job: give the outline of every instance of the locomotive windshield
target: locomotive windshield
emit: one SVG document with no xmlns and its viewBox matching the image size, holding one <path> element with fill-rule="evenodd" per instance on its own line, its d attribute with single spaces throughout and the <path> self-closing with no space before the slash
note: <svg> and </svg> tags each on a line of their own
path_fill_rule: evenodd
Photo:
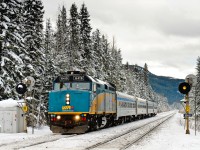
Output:
<svg viewBox="0 0 200 150">
<path fill-rule="evenodd" d="M 82 73 L 74 71 L 71 71 L 67 72 L 67 74 L 62 74 L 55 79 L 54 82 L 54 86 L 53 84 L 54 90 L 66 90 L 70 89 L 83 90 L 90 90 L 92 89 L 92 85 L 91 85 L 92 83 L 90 77 L 89 77 Z"/>
<path fill-rule="evenodd" d="M 54 86 L 54 90 L 61 90 L 74 89 L 89 90 L 91 89 L 90 84 L 91 83 L 81 82 L 70 82 L 72 83 L 69 82 L 67 83 L 55 83 Z"/>
</svg>

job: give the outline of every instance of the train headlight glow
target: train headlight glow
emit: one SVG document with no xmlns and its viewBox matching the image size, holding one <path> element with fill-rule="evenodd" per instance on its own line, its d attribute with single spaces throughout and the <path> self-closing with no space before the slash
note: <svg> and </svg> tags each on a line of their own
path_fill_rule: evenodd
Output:
<svg viewBox="0 0 200 150">
<path fill-rule="evenodd" d="M 80 116 L 78 115 L 76 115 L 75 118 L 76 121 L 80 120 Z"/>
<path fill-rule="evenodd" d="M 70 105 L 70 95 L 68 94 L 66 94 L 66 98 L 65 101 L 66 99 L 66 104 L 69 105 Z"/>
<path fill-rule="evenodd" d="M 61 117 L 59 114 L 56 118 L 57 118 L 58 121 L 59 119 L 60 121 Z"/>
</svg>

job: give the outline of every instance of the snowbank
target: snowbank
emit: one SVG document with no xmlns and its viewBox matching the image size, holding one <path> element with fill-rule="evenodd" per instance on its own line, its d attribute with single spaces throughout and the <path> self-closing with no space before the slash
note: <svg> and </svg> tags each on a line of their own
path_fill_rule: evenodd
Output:
<svg viewBox="0 0 200 150">
<path fill-rule="evenodd" d="M 21 100 L 19 101 L 13 100 L 12 98 L 8 98 L 10 99 L 0 101 L 0 107 L 6 108 L 9 107 L 15 107 L 19 106 L 18 102 L 23 102 Z"/>
</svg>

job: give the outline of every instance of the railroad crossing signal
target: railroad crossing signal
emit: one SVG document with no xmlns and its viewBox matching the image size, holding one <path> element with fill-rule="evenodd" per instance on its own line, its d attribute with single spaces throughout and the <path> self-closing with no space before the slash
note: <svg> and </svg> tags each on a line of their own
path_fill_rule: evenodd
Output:
<svg viewBox="0 0 200 150">
<path fill-rule="evenodd" d="M 189 83 L 183 82 L 181 83 L 180 83 L 178 88 L 180 92 L 180 93 L 184 94 L 188 94 L 188 92 L 189 92 L 191 88 Z"/>
</svg>

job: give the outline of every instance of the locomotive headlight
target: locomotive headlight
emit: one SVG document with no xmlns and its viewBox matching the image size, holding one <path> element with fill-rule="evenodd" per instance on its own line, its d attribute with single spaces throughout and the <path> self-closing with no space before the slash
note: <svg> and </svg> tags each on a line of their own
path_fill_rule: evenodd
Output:
<svg viewBox="0 0 200 150">
<path fill-rule="evenodd" d="M 76 121 L 80 120 L 80 116 L 78 115 L 76 115 L 75 118 Z"/>
<path fill-rule="evenodd" d="M 65 101 L 66 99 L 66 104 L 69 105 L 70 105 L 70 95 L 68 94 L 66 94 L 66 98 Z"/>
<path fill-rule="evenodd" d="M 58 121 L 59 119 L 60 121 L 61 117 L 59 114 L 56 118 L 57 118 Z"/>
</svg>

